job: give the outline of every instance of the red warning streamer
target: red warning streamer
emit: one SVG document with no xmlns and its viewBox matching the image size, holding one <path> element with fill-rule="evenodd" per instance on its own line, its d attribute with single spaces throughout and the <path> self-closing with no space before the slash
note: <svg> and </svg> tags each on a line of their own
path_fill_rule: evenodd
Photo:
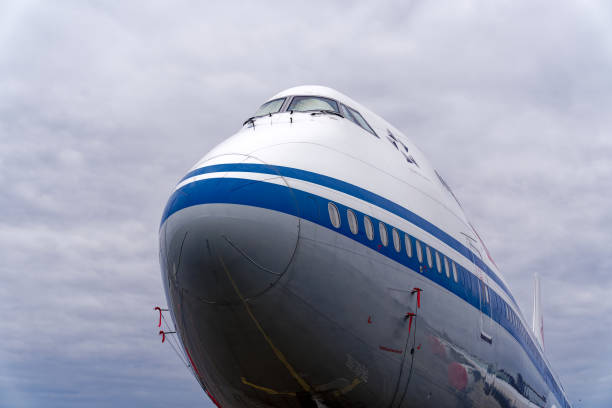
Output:
<svg viewBox="0 0 612 408">
<path fill-rule="evenodd" d="M 158 327 L 161 327 L 162 317 L 162 311 L 160 307 L 155 307 L 155 309 L 153 309 L 159 311 L 159 320 Z"/>
<path fill-rule="evenodd" d="M 162 335 L 162 343 L 166 342 L 165 341 L 165 335 L 168 334 L 173 334 L 177 332 L 175 331 L 165 331 L 161 330 L 160 329 L 159 334 Z"/>
<path fill-rule="evenodd" d="M 409 330 L 408 335 L 410 335 L 411 331 L 411 329 L 413 318 L 417 315 L 414 313 L 406 313 L 405 318 L 409 318 Z"/>
<path fill-rule="evenodd" d="M 415 289 L 414 287 L 411 293 L 413 293 L 411 294 L 417 293 L 417 307 L 420 308 L 420 296 L 422 291 L 424 291 L 420 288 L 415 287 Z"/>
<path fill-rule="evenodd" d="M 168 311 L 168 309 L 163 309 L 158 306 L 157 306 L 153 309 L 159 312 L 159 318 L 158 327 L 161 327 L 162 321 L 162 311 Z"/>
</svg>

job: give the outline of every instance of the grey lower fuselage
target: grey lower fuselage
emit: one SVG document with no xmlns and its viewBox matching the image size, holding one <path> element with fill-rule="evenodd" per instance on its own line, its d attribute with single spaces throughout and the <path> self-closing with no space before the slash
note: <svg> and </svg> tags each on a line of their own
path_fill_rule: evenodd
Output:
<svg viewBox="0 0 612 408">
<path fill-rule="evenodd" d="M 273 164 L 238 164 L 231 170 L 232 157 L 203 166 L 174 192 L 167 205 L 160 230 L 160 260 L 163 282 L 174 323 L 196 377 L 206 391 L 221 407 L 563 407 L 568 405 L 539 350 L 534 349 L 506 295 L 497 295 L 492 284 L 480 269 L 485 263 L 478 248 L 468 252 L 472 260 L 458 259 L 456 252 L 439 249 L 453 244 L 442 223 L 430 218 L 425 224 L 414 212 L 397 212 L 406 224 L 396 225 L 388 215 L 395 207 L 371 193 L 309 170 L 309 189 L 295 181 L 302 173 L 295 169 Z M 419 235 L 406 227 L 410 221 L 429 235 Z M 367 219 L 373 224 L 372 234 L 366 233 Z M 352 227 L 348 213 L 355 214 L 356 228 Z M 460 244 L 469 247 L 471 237 Z"/>
</svg>

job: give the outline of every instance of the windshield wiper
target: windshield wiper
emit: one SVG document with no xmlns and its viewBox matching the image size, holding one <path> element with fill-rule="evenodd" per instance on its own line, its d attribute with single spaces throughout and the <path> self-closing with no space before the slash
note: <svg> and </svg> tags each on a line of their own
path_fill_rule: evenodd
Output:
<svg viewBox="0 0 612 408">
<path fill-rule="evenodd" d="M 272 117 L 272 114 L 276 112 L 270 112 L 270 113 L 263 115 L 252 116 L 245 121 L 243 122 L 243 126 L 247 124 L 248 123 L 252 123 L 254 127 L 255 123 L 255 119 L 262 118 L 268 116 L 268 117 Z"/>
<path fill-rule="evenodd" d="M 341 114 L 333 110 L 319 110 L 317 111 L 311 112 L 311 115 L 328 114 L 336 115 L 343 118 L 345 117 Z"/>
<path fill-rule="evenodd" d="M 258 116 L 253 116 L 249 118 L 243 122 L 243 126 L 247 124 L 248 123 L 253 123 L 254 125 L 254 121 L 257 117 Z"/>
</svg>

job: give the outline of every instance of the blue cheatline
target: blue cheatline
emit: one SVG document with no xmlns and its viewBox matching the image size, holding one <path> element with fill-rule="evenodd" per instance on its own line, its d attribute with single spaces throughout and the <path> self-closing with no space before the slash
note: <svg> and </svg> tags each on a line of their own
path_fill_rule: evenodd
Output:
<svg viewBox="0 0 612 408">
<path fill-rule="evenodd" d="M 248 172 L 266 174 L 272 174 L 306 181 L 344 193 L 377 206 L 402 218 L 432 235 L 461 254 L 471 263 L 473 262 L 504 290 L 507 296 L 512 300 L 514 305 L 518 308 L 517 302 L 505 284 L 493 270 L 469 249 L 460 242 L 437 226 L 402 206 L 373 192 L 344 181 L 317 173 L 289 167 L 268 165 L 252 163 L 228 163 L 208 166 L 196 169 L 188 173 L 181 181 L 202 174 L 221 172 Z M 162 217 L 162 223 L 166 219 Z"/>
<path fill-rule="evenodd" d="M 409 258 L 404 251 L 397 253 L 392 245 L 378 247 L 377 241 L 367 239 L 364 233 L 351 234 L 345 215 L 339 229 L 335 228 L 327 217 L 319 217 L 319 213 L 326 214 L 328 199 L 306 192 L 281 185 L 240 178 L 212 178 L 189 183 L 178 190 L 171 196 L 164 211 L 161 224 L 174 213 L 182 209 L 197 205 L 219 203 L 246 205 L 277 211 L 305 219 L 342 234 L 365 245 L 413 270 L 418 270 L 420 265 L 416 260 L 416 256 Z M 493 314 L 488 307 L 482 311 L 503 327 L 517 340 L 557 399 L 569 406 L 557 383 L 530 336 L 524 334 L 527 330 L 521 324 L 517 327 L 506 316 L 504 307 L 509 308 L 505 301 L 493 291 L 489 291 L 492 297 L 491 304 L 498 305 Z M 424 277 L 442 286 L 480 311 L 479 289 L 480 279 L 457 263 L 458 272 L 462 278 L 458 283 L 451 279 L 445 279 L 445 274 L 432 273 Z M 346 214 L 347 207 L 340 203 L 334 202 L 338 207 L 341 214 Z M 326 205 L 315 204 L 320 207 L 313 212 L 312 205 L 313 199 Z M 353 210 L 363 222 L 364 214 Z M 380 221 L 368 215 L 375 224 Z M 394 227 L 386 224 L 389 230 Z M 510 313 L 516 315 L 510 308 Z"/>
</svg>

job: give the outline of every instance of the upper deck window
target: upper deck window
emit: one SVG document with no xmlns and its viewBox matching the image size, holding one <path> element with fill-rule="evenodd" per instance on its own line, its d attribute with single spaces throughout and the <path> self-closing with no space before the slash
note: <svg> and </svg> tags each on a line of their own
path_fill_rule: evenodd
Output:
<svg viewBox="0 0 612 408">
<path fill-rule="evenodd" d="M 357 234 L 358 230 L 358 226 L 357 219 L 355 214 L 351 209 L 347 209 L 347 215 L 349 226 L 350 229 L 353 234 Z"/>
<path fill-rule="evenodd" d="M 415 240 L 415 244 L 417 256 L 419 263 L 422 263 L 423 261 L 423 257 L 421 243 L 416 238 Z"/>
<path fill-rule="evenodd" d="M 406 233 L 404 238 L 405 240 L 405 244 L 406 250 L 408 257 L 412 258 L 412 249 L 410 237 L 409 237 Z"/>
<path fill-rule="evenodd" d="M 433 262 L 430 248 L 429 246 L 425 246 L 426 250 L 427 263 L 430 269 L 431 268 L 433 267 Z"/>
<path fill-rule="evenodd" d="M 339 113 L 338 105 L 336 101 L 328 98 L 312 96 L 294 96 L 287 110 L 292 111 L 300 112 L 315 111 L 331 111 Z"/>
<path fill-rule="evenodd" d="M 363 222 L 364 220 L 364 226 L 367 238 L 371 241 L 374 239 L 374 231 L 372 222 L 369 217 L 364 215 Z"/>
<path fill-rule="evenodd" d="M 447 257 L 444 257 L 444 262 L 445 272 L 447 277 L 450 278 L 450 273 L 448 259 Z"/>
<path fill-rule="evenodd" d="M 330 202 L 328 204 L 328 209 L 330 220 L 333 226 L 337 228 L 339 228 L 341 223 L 340 217 L 338 209 L 335 204 L 334 204 Z"/>
<path fill-rule="evenodd" d="M 386 247 L 388 244 L 388 236 L 386 227 L 384 223 L 380 222 L 379 223 L 379 232 L 382 244 Z"/>
<path fill-rule="evenodd" d="M 280 98 L 265 103 L 255 112 L 254 117 L 262 116 L 270 114 L 279 112 L 286 98 Z"/>
<path fill-rule="evenodd" d="M 401 251 L 401 243 L 400 236 L 398 232 L 394 227 L 392 230 L 392 235 L 394 247 L 397 253 Z"/>
</svg>

